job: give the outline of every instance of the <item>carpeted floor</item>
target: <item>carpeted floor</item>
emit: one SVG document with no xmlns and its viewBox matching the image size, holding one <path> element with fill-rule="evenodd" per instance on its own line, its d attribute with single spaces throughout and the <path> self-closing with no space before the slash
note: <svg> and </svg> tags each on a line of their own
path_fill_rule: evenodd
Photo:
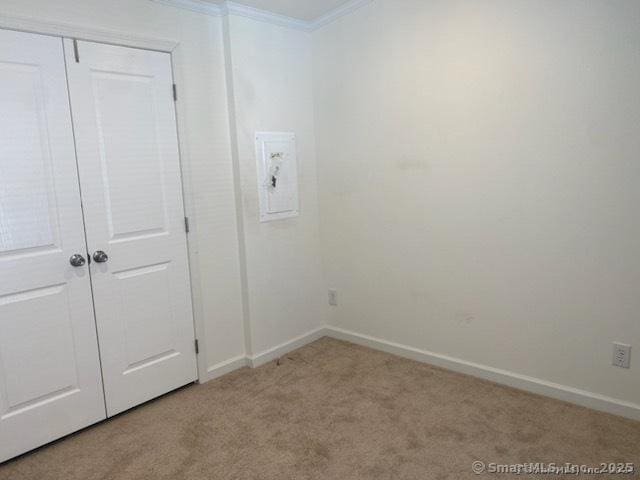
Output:
<svg viewBox="0 0 640 480">
<path fill-rule="evenodd" d="M 185 479 L 230 480 L 253 479 L 259 480 L 450 479 L 479 478 L 471 470 L 473 461 L 507 464 L 531 462 L 588 464 L 596 466 L 601 462 L 634 462 L 640 469 L 640 423 L 551 400 L 339 341 L 325 338 L 288 355 L 279 367 L 273 363 L 255 370 L 244 369 L 204 385 L 188 387 L 16 460 L 0 466 L 0 480 Z M 506 475 L 487 475 L 496 478 L 532 478 Z M 616 478 L 638 478 L 637 474 Z"/>
</svg>

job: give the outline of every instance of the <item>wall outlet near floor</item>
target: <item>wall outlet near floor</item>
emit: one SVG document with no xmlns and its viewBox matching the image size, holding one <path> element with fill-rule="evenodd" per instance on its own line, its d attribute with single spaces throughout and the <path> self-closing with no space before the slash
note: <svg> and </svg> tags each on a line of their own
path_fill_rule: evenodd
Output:
<svg viewBox="0 0 640 480">
<path fill-rule="evenodd" d="M 613 344 L 613 365 L 618 367 L 625 368 L 630 368 L 631 346 L 617 342 Z"/>
<path fill-rule="evenodd" d="M 338 301 L 337 290 L 333 289 L 329 289 L 328 294 L 329 305 L 333 306 L 337 306 L 338 305 Z"/>
</svg>

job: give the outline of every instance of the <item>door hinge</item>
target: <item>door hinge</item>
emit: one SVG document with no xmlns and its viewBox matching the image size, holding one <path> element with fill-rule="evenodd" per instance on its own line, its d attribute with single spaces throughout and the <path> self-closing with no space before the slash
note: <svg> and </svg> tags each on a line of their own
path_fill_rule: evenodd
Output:
<svg viewBox="0 0 640 480">
<path fill-rule="evenodd" d="M 175 83 L 172 85 L 173 99 L 175 101 L 179 100 L 178 99 L 177 89 L 177 85 Z"/>
<path fill-rule="evenodd" d="M 79 50 L 78 43 L 77 39 L 73 39 L 73 45 L 75 61 L 77 63 L 79 63 Z"/>
<path fill-rule="evenodd" d="M 195 351 L 196 355 L 199 354 L 199 343 L 198 339 L 195 339 Z"/>
<path fill-rule="evenodd" d="M 189 218 L 187 217 L 184 218 L 185 224 L 185 231 L 187 234 L 190 233 L 190 227 Z"/>
</svg>

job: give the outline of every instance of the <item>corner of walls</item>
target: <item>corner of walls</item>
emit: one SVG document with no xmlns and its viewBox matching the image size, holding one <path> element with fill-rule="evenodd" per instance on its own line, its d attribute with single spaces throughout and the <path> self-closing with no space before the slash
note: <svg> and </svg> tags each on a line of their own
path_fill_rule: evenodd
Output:
<svg viewBox="0 0 640 480">
<path fill-rule="evenodd" d="M 241 283 L 242 310 L 245 351 L 248 356 L 252 354 L 252 343 L 248 279 L 247 274 L 247 264 L 242 193 L 241 176 L 239 161 L 239 154 L 234 83 L 230 25 L 229 16 L 225 16 L 222 20 L 226 87 L 229 122 L 234 191 L 236 206 L 238 245 Z"/>
<path fill-rule="evenodd" d="M 204 382 L 213 380 L 244 367 L 257 368 L 278 359 L 291 352 L 307 345 L 327 336 L 328 328 L 325 326 L 321 326 L 294 338 L 254 355 L 249 354 L 245 355 L 241 355 L 212 366 L 207 369 L 206 377 L 202 381 Z"/>
<path fill-rule="evenodd" d="M 255 355 L 249 356 L 246 359 L 247 365 L 253 368 L 257 368 L 267 363 L 278 359 L 291 352 L 316 341 L 326 336 L 327 327 L 323 326 L 312 330 L 302 335 L 296 337 L 276 346 L 268 349 Z"/>
</svg>

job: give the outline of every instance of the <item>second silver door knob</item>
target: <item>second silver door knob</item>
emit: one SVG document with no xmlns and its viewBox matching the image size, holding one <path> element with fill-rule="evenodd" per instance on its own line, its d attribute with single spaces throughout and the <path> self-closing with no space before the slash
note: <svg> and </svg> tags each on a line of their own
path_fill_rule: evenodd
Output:
<svg viewBox="0 0 640 480">
<path fill-rule="evenodd" d="M 109 257 L 108 256 L 104 251 L 96 251 L 93 255 L 93 260 L 97 263 L 105 263 L 107 262 Z"/>
</svg>

